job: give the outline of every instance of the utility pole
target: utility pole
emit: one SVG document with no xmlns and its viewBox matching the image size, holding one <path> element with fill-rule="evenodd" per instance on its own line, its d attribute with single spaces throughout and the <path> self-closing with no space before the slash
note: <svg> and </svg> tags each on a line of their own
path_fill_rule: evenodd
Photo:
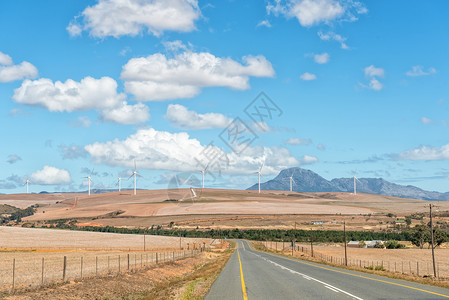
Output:
<svg viewBox="0 0 449 300">
<path fill-rule="evenodd" d="M 347 266 L 347 246 L 346 233 L 345 224 L 345 220 L 344 223 L 344 240 L 345 256 L 345 266 Z"/>
<path fill-rule="evenodd" d="M 433 230 L 432 213 L 432 204 L 429 205 L 430 215 L 431 239 L 432 255 L 433 267 L 434 275 L 435 279 L 437 277 L 436 268 L 434 252 L 434 234 Z"/>
<path fill-rule="evenodd" d="M 312 238 L 313 234 L 312 236 L 313 231 L 311 230 L 310 238 L 311 248 L 311 256 L 313 257 L 314 256 L 313 253 L 313 239 Z"/>
</svg>

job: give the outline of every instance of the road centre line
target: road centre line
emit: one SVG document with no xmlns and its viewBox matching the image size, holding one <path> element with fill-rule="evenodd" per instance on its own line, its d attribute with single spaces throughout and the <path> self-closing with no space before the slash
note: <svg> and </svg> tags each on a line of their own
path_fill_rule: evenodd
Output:
<svg viewBox="0 0 449 300">
<path fill-rule="evenodd" d="M 238 258 L 239 262 L 240 270 L 241 283 L 242 287 L 243 297 L 244 300 L 248 300 L 247 295 L 244 279 L 243 274 L 241 261 L 239 253 L 238 247 L 237 249 Z M 237 248 L 238 246 L 238 244 L 237 242 Z"/>
<path fill-rule="evenodd" d="M 363 299 L 343 290 L 336 287 L 327 283 L 307 275 L 293 270 L 286 267 L 282 265 L 268 259 L 258 254 L 252 252 L 248 252 L 276 266 L 281 268 L 281 269 L 289 271 L 290 273 L 298 275 L 308 280 L 312 280 L 322 284 L 323 285 L 327 288 L 335 292 L 340 292 L 349 296 L 355 299 L 362 300 L 364 300 Z"/>
<path fill-rule="evenodd" d="M 409 286 L 397 283 L 387 281 L 379 279 L 367 277 L 362 275 L 353 274 L 346 272 L 332 269 L 305 262 L 299 259 L 294 259 L 287 257 L 275 254 L 267 253 L 269 252 L 263 252 L 268 255 L 280 258 L 286 259 L 292 261 L 322 269 L 331 271 L 356 277 L 362 278 L 389 284 L 407 288 L 419 291 L 436 295 L 447 298 L 449 298 L 449 296 L 447 295 L 441 294 L 434 292 Z M 249 244 L 253 251 L 261 252 L 262 251 L 256 250 L 249 242 Z"/>
</svg>

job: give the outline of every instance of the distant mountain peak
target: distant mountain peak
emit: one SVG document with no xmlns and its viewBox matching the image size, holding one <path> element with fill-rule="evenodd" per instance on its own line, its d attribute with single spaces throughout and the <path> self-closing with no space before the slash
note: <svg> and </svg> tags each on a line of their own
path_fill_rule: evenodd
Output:
<svg viewBox="0 0 449 300">
<path fill-rule="evenodd" d="M 290 191 L 290 176 L 294 181 L 292 185 L 292 190 L 298 192 L 347 192 L 352 193 L 354 188 L 354 182 L 352 177 L 348 178 L 336 178 L 329 181 L 312 171 L 298 167 L 292 167 L 281 171 L 275 178 L 261 184 L 261 190 L 281 190 Z M 398 197 L 427 200 L 449 200 L 449 193 L 442 193 L 431 191 L 426 191 L 411 185 L 401 185 L 389 182 L 382 178 L 359 178 L 360 182 L 357 182 L 357 192 L 375 194 Z M 258 190 L 258 184 L 255 184 L 247 189 L 250 190 Z"/>
</svg>

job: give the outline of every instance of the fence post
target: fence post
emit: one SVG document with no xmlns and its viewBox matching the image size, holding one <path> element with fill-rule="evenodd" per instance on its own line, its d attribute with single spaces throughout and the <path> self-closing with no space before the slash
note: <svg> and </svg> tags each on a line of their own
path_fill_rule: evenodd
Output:
<svg viewBox="0 0 449 300">
<path fill-rule="evenodd" d="M 96 256 L 96 276 L 98 276 L 98 256 Z"/>
<path fill-rule="evenodd" d="M 83 257 L 81 257 L 81 273 L 80 271 L 81 275 L 81 280 L 83 277 Z"/>
<path fill-rule="evenodd" d="M 44 256 L 42 259 L 42 272 L 41 281 L 41 285 L 45 284 L 44 283 Z"/>
<path fill-rule="evenodd" d="M 127 269 L 129 272 L 130 266 L 130 256 L 128 252 L 127 257 Z"/>
<path fill-rule="evenodd" d="M 409 260 L 409 268 L 410 274 L 412 274 L 411 267 L 411 262 Z"/>
<path fill-rule="evenodd" d="M 419 261 L 417 261 L 417 275 L 419 278 Z"/>
<path fill-rule="evenodd" d="M 118 255 L 118 273 L 120 273 L 120 255 Z"/>
<path fill-rule="evenodd" d="M 66 275 L 66 270 L 67 258 L 68 257 L 64 256 L 63 265 L 63 281 L 65 281 Z"/>
<path fill-rule="evenodd" d="M 156 264 L 158 264 L 158 253 L 156 251 Z"/>
<path fill-rule="evenodd" d="M 136 263 L 137 265 L 137 254 L 135 254 L 135 270 L 137 268 Z"/>
<path fill-rule="evenodd" d="M 143 254 L 141 254 L 141 268 L 143 265 Z"/>
<path fill-rule="evenodd" d="M 110 271 L 110 258 L 108 255 L 108 275 Z"/>
<path fill-rule="evenodd" d="M 175 252 L 173 250 L 173 263 L 175 260 Z"/>
<path fill-rule="evenodd" d="M 15 287 L 15 258 L 13 258 L 13 268 L 12 272 L 13 270 L 12 275 L 12 291 L 14 291 Z"/>
</svg>

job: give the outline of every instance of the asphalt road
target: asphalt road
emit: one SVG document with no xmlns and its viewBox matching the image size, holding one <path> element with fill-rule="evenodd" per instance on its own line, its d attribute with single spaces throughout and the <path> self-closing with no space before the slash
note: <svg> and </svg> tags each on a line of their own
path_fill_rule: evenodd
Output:
<svg viewBox="0 0 449 300">
<path fill-rule="evenodd" d="M 449 289 L 435 287 L 358 272 L 338 268 L 257 251 L 248 242 L 238 240 L 237 243 L 238 247 L 204 299 L 210 300 L 217 299 L 445 299 L 449 298 Z"/>
</svg>

